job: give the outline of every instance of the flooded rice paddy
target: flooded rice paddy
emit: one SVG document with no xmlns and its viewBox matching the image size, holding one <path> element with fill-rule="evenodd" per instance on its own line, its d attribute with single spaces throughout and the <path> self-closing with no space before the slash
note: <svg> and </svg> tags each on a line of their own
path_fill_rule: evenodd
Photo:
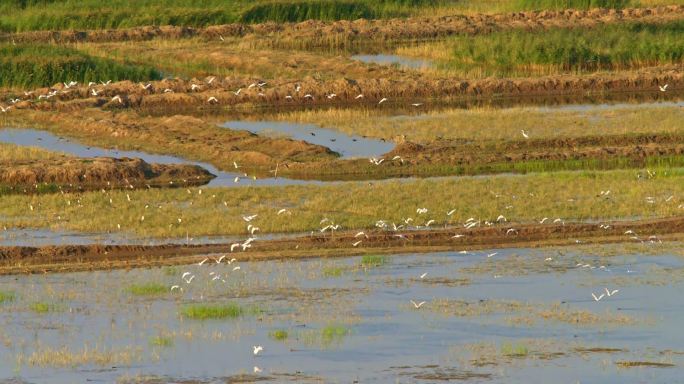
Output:
<svg viewBox="0 0 684 384">
<path fill-rule="evenodd" d="M 237 130 L 245 130 L 256 134 L 269 136 L 283 136 L 297 140 L 300 140 L 327 147 L 338 153 L 344 158 L 373 157 L 379 157 L 386 153 L 391 151 L 394 147 L 393 143 L 381 140 L 354 135 L 351 136 L 336 130 L 326 129 L 313 124 L 306 124 L 287 122 L 253 121 L 229 121 L 222 125 L 225 127 Z"/>
<path fill-rule="evenodd" d="M 92 157 L 139 158 L 149 163 L 172 164 L 190 164 L 200 166 L 217 176 L 207 184 L 211 187 L 222 187 L 252 185 L 259 186 L 287 185 L 313 183 L 317 183 L 317 181 L 296 180 L 284 178 L 260 178 L 254 179 L 241 173 L 229 172 L 219 170 L 211 164 L 189 160 L 174 156 L 154 154 L 140 151 L 129 151 L 101 148 L 83 145 L 73 140 L 58 136 L 46 131 L 31 129 L 0 129 L 0 142 L 26 146 L 37 147 L 56 152 L 60 152 L 79 157 Z M 234 180 L 236 176 L 243 178 L 237 184 Z"/>
<path fill-rule="evenodd" d="M 679 330 L 684 319 L 684 305 L 678 293 L 684 286 L 684 257 L 679 243 L 596 246 L 536 250 L 518 249 L 414 255 L 353 257 L 344 259 L 242 263 L 215 263 L 215 254 L 203 265 L 119 271 L 0 277 L 0 357 L 0 377 L 27 383 L 121 382 L 340 382 L 382 383 L 481 382 L 553 382 L 609 383 L 674 382 L 681 378 L 684 361 L 684 334 Z M 255 357 L 253 346 L 264 347 Z M 596 302 L 591 294 L 605 295 Z"/>
</svg>

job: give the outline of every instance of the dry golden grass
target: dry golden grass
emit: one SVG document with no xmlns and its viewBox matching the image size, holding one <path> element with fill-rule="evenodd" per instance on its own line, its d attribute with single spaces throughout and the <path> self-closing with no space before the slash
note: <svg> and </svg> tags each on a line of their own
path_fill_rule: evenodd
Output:
<svg viewBox="0 0 684 384">
<path fill-rule="evenodd" d="M 5 161 L 11 162 L 22 161 L 48 160 L 61 159 L 67 156 L 67 155 L 61 153 L 49 151 L 36 147 L 28 147 L 4 143 L 0 143 L 0 162 Z"/>
<path fill-rule="evenodd" d="M 91 348 L 86 345 L 81 351 L 74 351 L 67 347 L 57 348 L 46 346 L 38 345 L 37 350 L 28 355 L 20 354 L 17 359 L 19 365 L 26 365 L 42 367 L 76 367 L 84 365 L 110 366 L 113 365 L 130 365 L 131 363 L 141 361 L 141 351 L 129 347 L 121 350 L 108 350 L 97 347 Z"/>
<path fill-rule="evenodd" d="M 405 135 L 407 140 L 417 142 L 429 142 L 438 137 L 453 139 L 478 140 L 508 140 L 522 138 L 520 130 L 525 129 L 532 138 L 546 138 L 579 137 L 592 135 L 618 135 L 648 133 L 684 133 L 684 109 L 678 106 L 656 107 L 633 107 L 602 109 L 590 108 L 581 112 L 558 109 L 548 109 L 528 107 L 518 107 L 502 109 L 493 108 L 451 109 L 432 111 L 414 116 L 397 117 L 387 116 L 378 116 L 377 111 L 367 110 L 334 109 L 285 112 L 272 116 L 274 120 L 315 124 L 325 128 L 336 129 L 350 134 L 389 139 L 401 135 Z"/>
</svg>

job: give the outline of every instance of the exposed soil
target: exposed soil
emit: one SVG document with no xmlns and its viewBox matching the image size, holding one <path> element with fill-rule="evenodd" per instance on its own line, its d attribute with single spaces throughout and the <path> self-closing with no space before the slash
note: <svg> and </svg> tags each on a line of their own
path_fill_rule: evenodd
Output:
<svg viewBox="0 0 684 384">
<path fill-rule="evenodd" d="M 246 131 L 238 131 L 222 128 L 201 118 L 183 115 L 178 115 L 158 117 L 142 116 L 134 111 L 105 111 L 98 109 L 86 109 L 77 115 L 65 112 L 55 113 L 51 112 L 23 111 L 12 116 L 14 125 L 43 128 L 58 134 L 76 139 L 83 144 L 125 150 L 139 150 L 150 153 L 172 154 L 191 160 L 207 162 L 223 170 L 234 170 L 233 161 L 239 162 L 242 170 L 251 167 L 269 169 L 281 161 L 298 162 L 317 161 L 339 157 L 326 147 L 284 138 L 271 138 L 256 135 Z"/>
<path fill-rule="evenodd" d="M 550 11 L 534 11 L 497 14 L 457 15 L 452 16 L 378 20 L 364 20 L 327 22 L 317 21 L 308 21 L 297 23 L 230 24 L 200 28 L 165 26 L 149 26 L 115 30 L 68 31 L 39 31 L 0 35 L 0 40 L 20 42 L 90 42 L 145 40 L 157 38 L 176 39 L 180 38 L 199 37 L 218 40 L 220 36 L 247 39 L 289 42 L 295 44 L 302 41 L 312 41 L 311 45 L 350 44 L 357 42 L 376 42 L 399 40 L 433 39 L 461 33 L 476 34 L 515 28 L 529 30 L 556 27 L 564 27 L 568 28 L 598 26 L 605 24 L 635 21 L 652 22 L 663 22 L 684 17 L 684 6 L 675 5 L 650 8 L 639 8 L 619 10 L 606 9 Z"/>
<path fill-rule="evenodd" d="M 179 164 L 150 164 L 141 159 L 97 157 L 98 158 L 66 158 L 60 160 L 0 163 L 0 185 L 9 185 L 18 191 L 32 191 L 35 186 L 41 184 L 49 184 L 57 186 L 61 189 L 69 189 L 85 190 L 151 186 L 152 187 L 167 187 L 194 186 L 206 184 L 215 176 L 199 166 Z"/>
<path fill-rule="evenodd" d="M 432 142 L 420 144 L 398 140 L 397 146 L 390 152 L 383 156 L 384 162 L 380 165 L 371 164 L 367 159 L 347 160 L 334 160 L 315 163 L 285 163 L 289 168 L 283 168 L 282 175 L 290 177 L 331 180 L 336 179 L 365 179 L 369 180 L 393 177 L 485 174 L 501 172 L 516 172 L 514 165 L 530 161 L 596 161 L 596 166 L 607 169 L 619 168 L 622 161 L 632 167 L 646 166 L 647 160 L 660 156 L 684 156 L 684 137 L 678 135 L 658 134 L 630 135 L 594 136 L 574 138 L 518 139 L 507 141 L 483 141 L 474 143 L 463 140 L 436 140 Z"/>
<path fill-rule="evenodd" d="M 52 87 L 34 90 L 35 95 L 46 95 L 51 89 L 58 92 L 48 100 L 24 100 L 14 105 L 18 109 L 28 109 L 74 111 L 89 107 L 116 110 L 131 108 L 150 110 L 156 109 L 169 111 L 192 107 L 201 107 L 212 109 L 241 105 L 250 106 L 258 105 L 274 107 L 290 106 L 294 107 L 330 105 L 377 105 L 381 99 L 386 98 L 390 104 L 402 100 L 458 98 L 479 98 L 552 95 L 559 94 L 599 94 L 605 92 L 624 92 L 657 91 L 659 85 L 669 84 L 668 92 L 684 88 L 684 65 L 666 65 L 632 70 L 581 75 L 567 74 L 525 78 L 462 80 L 453 78 L 433 79 L 405 70 L 398 78 L 377 78 L 324 80 L 307 77 L 300 81 L 286 80 L 269 80 L 263 88 L 254 87 L 247 89 L 251 84 L 262 81 L 254 78 L 234 77 L 184 80 L 180 79 L 169 79 L 153 82 L 149 89 L 144 89 L 138 84 L 127 81 L 93 86 L 99 93 L 97 97 L 91 96 L 91 88 L 84 85 L 66 90 L 63 84 L 56 84 Z M 326 98 L 331 93 L 337 94 L 334 99 Z M 193 92 L 193 84 L 201 87 Z M 121 102 L 112 99 L 119 95 Z M 301 92 L 296 91 L 297 85 L 301 86 Z M 242 89 L 239 95 L 234 94 L 238 89 Z M 360 94 L 365 96 L 361 99 L 355 99 Z M 213 96 L 217 101 L 208 101 Z"/>
<path fill-rule="evenodd" d="M 340 257 L 365 254 L 409 253 L 519 247 L 538 247 L 554 245 L 575 245 L 579 242 L 586 243 L 605 243 L 631 241 L 624 233 L 628 230 L 636 232 L 645 241 L 652 235 L 657 235 L 659 239 L 680 239 L 684 233 L 684 216 L 670 218 L 635 221 L 612 222 L 609 230 L 601 229 L 598 224 L 571 223 L 542 225 L 536 224 L 512 225 L 466 229 L 456 228 L 427 231 L 412 231 L 401 233 L 401 237 L 395 232 L 368 232 L 368 237 L 357 247 L 350 246 L 357 240 L 352 232 L 263 241 L 259 240 L 252 243 L 253 247 L 244 252 L 235 252 L 230 255 L 242 261 L 326 257 Z M 130 245 L 77 245 L 33 247 L 23 246 L 12 246 L 0 247 L 0 274 L 41 273 L 96 269 L 127 268 L 191 263 L 197 261 L 199 255 L 229 252 L 230 244 L 182 245 L 169 244 L 156 246 Z M 513 226 L 517 231 L 516 235 L 507 235 L 507 230 Z M 453 238 L 455 233 L 465 235 L 459 238 Z"/>
</svg>

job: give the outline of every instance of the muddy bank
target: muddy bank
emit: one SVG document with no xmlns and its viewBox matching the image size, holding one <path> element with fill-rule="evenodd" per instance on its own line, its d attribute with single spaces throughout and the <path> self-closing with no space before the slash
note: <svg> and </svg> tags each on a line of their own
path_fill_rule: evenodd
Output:
<svg viewBox="0 0 684 384">
<path fill-rule="evenodd" d="M 525 78 L 491 78 L 472 80 L 449 78 L 437 79 L 410 72 L 401 72 L 399 76 L 390 78 L 376 78 L 323 80 L 309 77 L 297 81 L 286 79 L 266 80 L 262 88 L 252 85 L 265 80 L 255 78 L 237 77 L 194 79 L 189 80 L 169 79 L 154 82 L 146 89 L 139 84 L 126 81 L 103 85 L 73 87 L 67 90 L 61 83 L 49 88 L 35 89 L 32 97 L 18 96 L 22 100 L 13 105 L 17 110 L 26 109 L 49 111 L 75 111 L 87 108 L 98 108 L 116 111 L 130 108 L 144 110 L 173 111 L 191 107 L 213 110 L 240 106 L 246 108 L 261 106 L 273 108 L 284 107 L 296 108 L 338 105 L 370 105 L 385 108 L 392 105 L 437 99 L 446 100 L 564 95 L 586 96 L 607 93 L 648 91 L 657 92 L 660 85 L 669 84 L 668 93 L 684 88 L 684 67 L 680 65 L 666 65 L 639 69 L 584 75 L 567 74 Z M 38 100 L 36 95 L 46 95 L 52 93 L 56 94 L 48 100 Z M 96 89 L 99 96 L 92 96 L 92 89 Z M 336 94 L 335 98 L 326 97 L 332 93 Z M 378 103 L 385 98 L 384 105 Z"/>
<path fill-rule="evenodd" d="M 206 184 L 215 176 L 199 166 L 179 164 L 150 164 L 141 159 L 121 158 L 98 158 L 68 158 L 56 160 L 5 163 L 0 165 L 0 185 L 11 186 L 12 190 L 19 192 L 32 192 L 37 185 L 50 185 L 63 190 L 90 190 L 135 187 L 166 187 L 197 186 Z"/>
<path fill-rule="evenodd" d="M 140 114 L 135 111 L 104 111 L 100 109 L 87 109 L 80 112 L 79 116 L 65 112 L 21 111 L 7 117 L 13 119 L 10 125 L 24 127 L 36 127 L 59 135 L 77 139 L 82 144 L 105 148 L 113 148 L 143 152 L 151 154 L 172 154 L 187 160 L 208 163 L 223 171 L 247 172 L 251 168 L 259 168 L 268 175 L 266 170 L 280 162 L 286 161 L 294 163 L 331 159 L 339 156 L 328 148 L 296 140 L 260 136 L 244 131 L 226 129 L 202 118 L 183 115 L 156 117 Z M 234 168 L 234 162 L 239 163 L 239 169 Z"/>
<path fill-rule="evenodd" d="M 399 137 L 395 148 L 382 156 L 381 164 L 375 164 L 366 159 L 334 160 L 315 163 L 285 163 L 281 174 L 304 179 L 339 180 L 368 180 L 398 177 L 415 177 L 473 175 L 527 172 L 524 162 L 535 163 L 537 172 L 545 170 L 543 163 L 548 170 L 599 169 L 641 168 L 658 158 L 667 157 L 673 159 L 684 156 L 684 137 L 676 134 L 631 134 L 627 135 L 593 136 L 574 138 L 529 139 L 493 140 L 471 142 L 464 140 L 451 140 L 441 139 L 421 144 L 409 142 Z"/>
<path fill-rule="evenodd" d="M 525 29 L 530 30 L 557 27 L 590 27 L 613 23 L 638 21 L 645 22 L 664 22 L 684 17 L 684 6 L 674 5 L 649 8 L 635 8 L 619 10 L 606 9 L 520 12 L 500 14 L 483 14 L 377 20 L 364 20 L 325 22 L 312 20 L 299 23 L 230 24 L 200 28 L 168 26 L 151 26 L 114 30 L 60 31 L 41 31 L 6 34 L 0 35 L 0 40 L 20 42 L 57 42 L 62 43 L 85 42 L 135 41 L 159 38 L 174 39 L 196 37 L 215 39 L 234 37 L 277 45 L 310 47 L 323 46 L 344 47 L 365 42 L 375 44 L 400 40 L 436 39 L 456 34 L 478 34 L 509 29 Z"/>
<path fill-rule="evenodd" d="M 275 240 L 255 240 L 247 251 L 230 252 L 230 244 L 182 245 L 173 244 L 152 246 L 132 245 L 89 245 L 29 247 L 19 246 L 0 247 L 0 274 L 41 273 L 96 269 L 108 269 L 195 263 L 199 255 L 227 253 L 241 261 L 299 258 L 336 257 L 365 254 L 417 253 L 491 248 L 536 247 L 559 245 L 575 245 L 579 243 L 607 243 L 657 241 L 665 239 L 680 239 L 684 233 L 684 216 L 670 218 L 634 221 L 620 221 L 604 223 L 609 225 L 608 229 L 599 223 L 520 224 L 508 223 L 491 227 L 477 227 L 472 229 L 454 228 L 419 231 L 393 232 L 385 231 L 366 231 L 367 237 L 355 237 L 355 231 Z M 360 239 L 362 243 L 351 246 Z"/>
</svg>

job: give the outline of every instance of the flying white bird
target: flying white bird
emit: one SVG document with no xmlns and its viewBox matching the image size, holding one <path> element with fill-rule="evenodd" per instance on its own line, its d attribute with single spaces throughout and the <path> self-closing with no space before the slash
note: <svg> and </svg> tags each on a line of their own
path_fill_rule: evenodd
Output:
<svg viewBox="0 0 684 384">
<path fill-rule="evenodd" d="M 352 245 L 355 247 L 359 245 L 361 242 L 362 244 L 362 240 L 361 240 L 354 242 Z"/>
<path fill-rule="evenodd" d="M 259 354 L 262 350 L 263 352 L 263 347 L 259 345 L 260 346 L 253 346 L 253 353 L 255 356 Z"/>
<path fill-rule="evenodd" d="M 389 99 L 385 98 L 382 98 L 378 103 L 378 105 L 382 104 L 382 103 L 387 101 Z"/>
<path fill-rule="evenodd" d="M 245 222 L 249 222 L 254 219 L 259 215 L 255 214 L 254 215 L 244 216 L 242 216 L 242 217 Z"/>
<path fill-rule="evenodd" d="M 280 215 L 285 213 L 289 213 L 289 211 L 287 209 L 283 208 L 284 209 L 280 209 L 277 213 L 277 215 Z"/>
<path fill-rule="evenodd" d="M 197 264 L 199 265 L 197 266 L 201 266 L 209 260 L 210 259 L 206 258 Z"/>
<path fill-rule="evenodd" d="M 667 89 L 669 85 L 670 84 L 666 84 L 663 86 L 659 86 L 659 90 L 662 92 L 665 92 Z"/>
<path fill-rule="evenodd" d="M 360 94 L 356 96 L 355 99 L 359 99 L 364 97 L 364 95 L 362 94 Z"/>
<path fill-rule="evenodd" d="M 529 136 L 525 131 L 521 129 L 521 132 L 524 138 L 528 139 L 529 137 Z"/>
<path fill-rule="evenodd" d="M 426 302 L 424 301 L 419 302 L 421 303 L 416 303 L 415 301 L 411 300 L 410 301 L 416 309 L 418 309 L 422 307 Z"/>
<path fill-rule="evenodd" d="M 113 103 L 113 101 L 117 101 L 121 104 L 123 103 L 121 97 L 118 95 L 114 96 L 111 100 Z"/>
<path fill-rule="evenodd" d="M 428 274 L 428 272 L 426 272 L 420 275 L 420 279 L 424 279 Z"/>
<path fill-rule="evenodd" d="M 217 98 L 212 96 L 213 97 L 209 97 L 207 100 L 208 103 L 218 103 L 218 102 Z"/>
<path fill-rule="evenodd" d="M 605 295 L 606 294 L 602 294 L 599 296 L 597 297 L 592 291 L 592 296 L 595 301 L 597 302 L 601 300 Z"/>
<path fill-rule="evenodd" d="M 615 294 L 619 292 L 619 289 L 616 289 L 611 291 L 606 288 L 604 288 L 605 291 L 607 296 L 609 297 L 614 295 Z"/>
<path fill-rule="evenodd" d="M 495 253 L 488 254 L 487 257 L 488 258 L 490 258 L 498 254 L 498 252 L 493 252 Z"/>
</svg>

